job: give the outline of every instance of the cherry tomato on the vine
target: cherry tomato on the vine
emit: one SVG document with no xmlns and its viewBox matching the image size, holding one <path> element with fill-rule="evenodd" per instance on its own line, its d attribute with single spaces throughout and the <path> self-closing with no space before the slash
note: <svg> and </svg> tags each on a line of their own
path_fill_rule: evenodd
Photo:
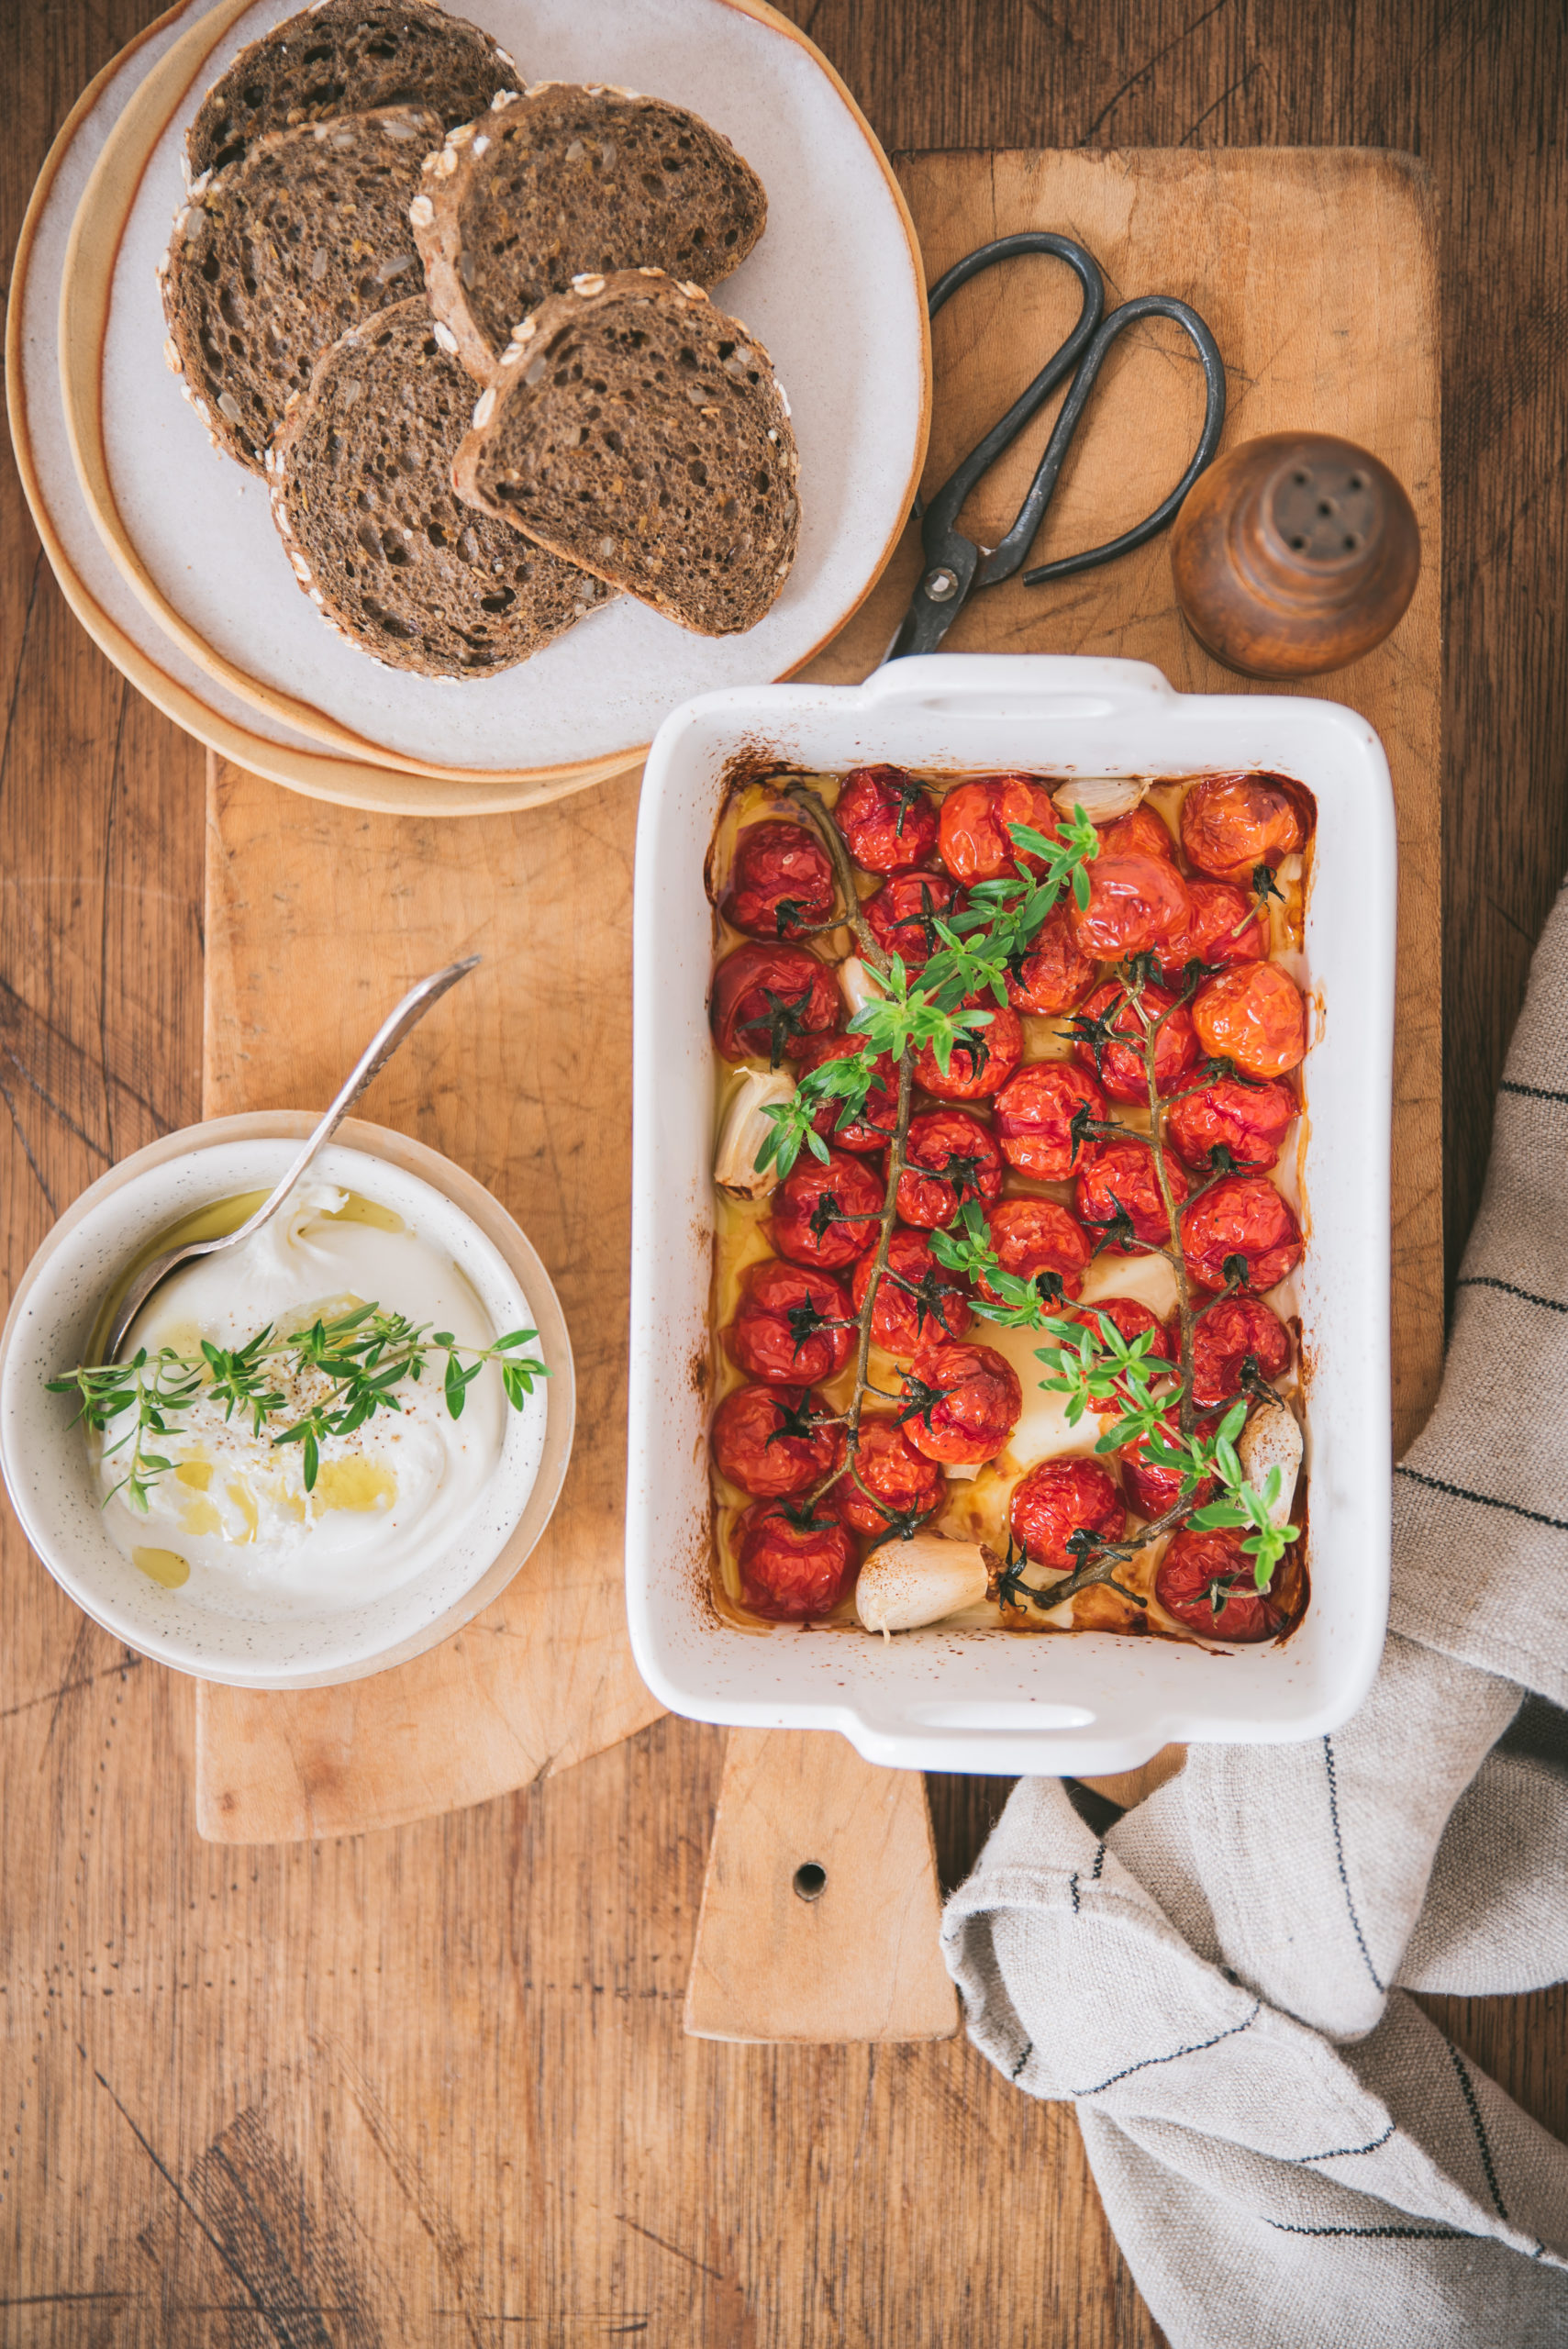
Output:
<svg viewBox="0 0 1568 2349">
<path fill-rule="evenodd" d="M 797 1620 L 828 1614 L 839 1600 L 856 1561 L 854 1544 L 846 1527 L 819 1502 L 808 1513 L 796 1502 L 758 1499 L 739 1519 L 738 1553 L 743 1601 L 754 1613 L 774 1620 Z"/>
<path fill-rule="evenodd" d="M 1121 1210 L 1129 1219 L 1135 1240 L 1155 1247 L 1164 1246 L 1171 1234 L 1151 1149 L 1142 1139 L 1130 1135 L 1124 1140 L 1095 1142 L 1087 1153 L 1077 1178 L 1075 1203 L 1079 1219 L 1093 1230 L 1106 1226 Z M 1186 1197 L 1189 1186 L 1182 1167 L 1167 1160 L 1166 1172 L 1173 1197 L 1178 1205 Z M 1107 1243 L 1111 1253 L 1141 1252 L 1127 1249 L 1115 1238 Z"/>
<path fill-rule="evenodd" d="M 1156 986 L 1145 986 L 1137 1005 L 1116 981 L 1108 981 L 1092 993 L 1076 1015 L 1080 1020 L 1099 1022 L 1119 1004 L 1111 1019 L 1109 1035 L 1098 1043 L 1081 1033 L 1073 1047 L 1078 1064 L 1094 1073 L 1108 1098 L 1127 1104 L 1147 1105 L 1148 1094 L 1144 1053 L 1148 1028 L 1165 1012 L 1171 1014 L 1157 1030 L 1154 1051 L 1155 1082 L 1161 1097 L 1175 1090 L 1198 1059 L 1198 1047 L 1186 1007 L 1171 1008 L 1175 998 Z"/>
<path fill-rule="evenodd" d="M 1073 907 L 1070 900 L 1058 903 L 1046 918 L 1030 948 L 1006 974 L 1009 1001 L 1020 1011 L 1052 1017 L 1075 1008 L 1094 983 L 1095 965 L 1080 946 L 1073 919 Z"/>
<path fill-rule="evenodd" d="M 1084 1325 L 1103 1342 L 1100 1316 L 1109 1319 L 1126 1343 L 1131 1344 L 1143 1335 L 1151 1335 L 1153 1341 L 1147 1358 L 1174 1363 L 1177 1350 L 1169 1329 L 1148 1306 L 1134 1298 L 1113 1295 L 1077 1303 L 1067 1310 L 1065 1318 Z"/>
<path fill-rule="evenodd" d="M 839 1149 L 859 1153 L 884 1150 L 894 1137 L 897 1119 L 897 1079 L 891 1055 L 884 1053 L 873 1057 L 873 1081 L 862 1116 L 840 1124 L 846 1104 L 841 1099 L 826 1102 L 812 1119 L 816 1132 Z M 870 1048 L 864 1036 L 843 1034 L 812 1040 L 799 1053 L 796 1069 L 801 1076 L 828 1061 L 866 1055 Z"/>
<path fill-rule="evenodd" d="M 798 1057 L 809 1037 L 839 1029 L 842 1000 L 831 968 L 803 947 L 757 943 L 738 947 L 719 963 L 715 974 L 709 1008 L 711 1029 L 720 1055 L 728 1062 L 754 1056 L 773 1062 Z"/>
<path fill-rule="evenodd" d="M 806 825 L 781 819 L 766 819 L 742 827 L 736 843 L 728 894 L 722 909 L 731 925 L 760 940 L 786 941 L 829 919 L 834 910 L 833 869 L 827 852 Z"/>
<path fill-rule="evenodd" d="M 1084 1531 L 1110 1542 L 1119 1541 L 1126 1530 L 1126 1508 L 1112 1475 L 1099 1461 L 1075 1456 L 1045 1461 L 1029 1471 L 1014 1488 L 1010 1508 L 1011 1534 L 1035 1564 L 1054 1570 L 1073 1570 L 1078 1563 L 1069 1544 L 1073 1532 Z"/>
<path fill-rule="evenodd" d="M 1181 1216 L 1181 1243 L 1189 1275 L 1202 1286 L 1216 1291 L 1227 1286 L 1226 1263 L 1238 1256 L 1245 1262 L 1245 1286 L 1257 1292 L 1271 1288 L 1301 1262 L 1303 1244 L 1296 1216 L 1278 1190 L 1262 1175 L 1226 1176 L 1193 1201 Z"/>
<path fill-rule="evenodd" d="M 937 845 L 938 814 L 934 803 L 917 780 L 898 767 L 884 764 L 856 769 L 847 776 L 833 811 L 833 818 L 852 859 L 866 871 L 884 874 L 900 873 L 928 863 Z"/>
<path fill-rule="evenodd" d="M 1134 854 L 1107 858 L 1103 853 L 1087 867 L 1089 904 L 1073 912 L 1077 940 L 1085 953 L 1101 962 L 1112 962 L 1158 947 L 1187 929 L 1192 905 L 1187 885 L 1168 857 Z"/>
<path fill-rule="evenodd" d="M 984 1211 L 990 1241 L 1003 1272 L 1029 1281 L 1038 1281 L 1041 1275 L 1054 1274 L 1059 1281 L 1061 1296 L 1070 1299 L 1078 1296 L 1091 1256 L 1090 1240 L 1075 1219 L 1064 1207 L 1046 1198 L 1022 1196 L 1000 1200 Z M 989 1301 L 1001 1302 L 983 1275 L 977 1282 L 979 1294 Z"/>
<path fill-rule="evenodd" d="M 945 1494 L 945 1479 L 938 1464 L 917 1452 L 893 1419 L 867 1416 L 861 1420 L 859 1450 L 852 1473 L 849 1466 L 828 1497 L 841 1520 L 858 1532 L 879 1539 L 887 1533 L 892 1518 L 925 1518 L 939 1507 Z"/>
<path fill-rule="evenodd" d="M 715 1458 L 723 1475 L 755 1497 L 781 1497 L 799 1494 L 820 1483 L 844 1453 L 843 1430 L 836 1425 L 812 1425 L 812 1421 L 831 1417 L 831 1406 L 817 1390 L 775 1385 L 748 1385 L 727 1396 L 716 1415 L 711 1438 Z"/>
<path fill-rule="evenodd" d="M 1248 886 L 1259 864 L 1275 868 L 1283 856 L 1304 846 L 1309 819 L 1305 794 L 1285 777 L 1257 773 L 1207 775 L 1186 794 L 1181 810 L 1182 842 L 1189 861 L 1199 872 Z"/>
<path fill-rule="evenodd" d="M 1284 1138 L 1300 1106 L 1288 1087 L 1276 1082 L 1248 1084 L 1230 1078 L 1218 1078 L 1204 1089 L 1184 1094 L 1167 1111 L 1166 1131 L 1169 1141 L 1184 1164 L 1195 1171 L 1206 1171 L 1216 1145 L 1228 1149 L 1239 1166 L 1265 1170 L 1276 1164 Z"/>
<path fill-rule="evenodd" d="M 888 953 L 898 953 L 910 972 L 920 970 L 940 944 L 933 924 L 962 910 L 964 897 L 946 873 L 919 871 L 893 874 L 862 906 L 861 910 L 878 942 Z"/>
<path fill-rule="evenodd" d="M 805 1384 L 832 1377 L 848 1364 L 855 1340 L 850 1296 L 840 1282 L 823 1272 L 770 1258 L 750 1272 L 735 1319 L 723 1334 L 732 1361 L 751 1378 L 780 1384 Z"/>
<path fill-rule="evenodd" d="M 1132 1508 L 1146 1520 L 1154 1520 L 1182 1501 L 1195 1508 L 1213 1497 L 1217 1488 L 1214 1479 L 1207 1476 L 1187 1487 L 1182 1470 L 1151 1459 L 1147 1439 L 1122 1447 L 1118 1453 L 1123 1489 Z M 1174 1444 L 1179 1438 L 1179 1425 L 1173 1412 L 1163 1424 L 1166 1442 Z"/>
<path fill-rule="evenodd" d="M 1270 935 L 1250 893 L 1231 884 L 1198 878 L 1187 883 L 1191 907 L 1188 924 L 1157 950 L 1156 962 L 1162 979 L 1173 988 L 1179 985 L 1188 962 L 1200 961 L 1216 969 L 1267 957 Z"/>
<path fill-rule="evenodd" d="M 946 1228 L 966 1199 L 994 1200 L 1001 1195 L 1004 1162 L 990 1130 L 967 1111 L 952 1108 L 924 1113 L 911 1119 L 906 1146 L 906 1165 L 897 1181 L 897 1213 L 905 1222 L 929 1230 Z"/>
<path fill-rule="evenodd" d="M 874 1245 L 885 1197 L 878 1174 L 862 1159 L 831 1150 L 826 1163 L 804 1152 L 772 1197 L 773 1241 L 781 1255 L 801 1264 L 830 1270 L 848 1264 Z"/>
<path fill-rule="evenodd" d="M 922 1345 L 964 1335 L 972 1320 L 968 1284 L 963 1275 L 939 1264 L 926 1231 L 898 1225 L 891 1234 L 886 1269 L 879 1284 L 872 1320 L 873 1341 L 894 1355 L 911 1357 Z M 857 1262 L 852 1277 L 852 1297 L 856 1313 L 862 1309 L 874 1263 L 870 1252 Z"/>
<path fill-rule="evenodd" d="M 940 807 L 939 853 L 952 879 L 965 885 L 1040 871 L 1040 859 L 1018 849 L 1008 827 L 1024 824 L 1049 839 L 1060 837 L 1060 824 L 1049 787 L 1036 778 L 1010 773 L 962 784 L 945 795 Z"/>
<path fill-rule="evenodd" d="M 1230 1401 L 1240 1393 L 1243 1363 L 1251 1356 L 1263 1380 L 1273 1382 L 1289 1367 L 1293 1344 L 1286 1325 L 1262 1299 L 1246 1294 L 1217 1300 L 1198 1316 L 1193 1336 L 1193 1400 L 1200 1406 L 1210 1407 Z"/>
<path fill-rule="evenodd" d="M 1226 969 L 1203 984 L 1192 1002 L 1192 1025 L 1205 1051 L 1214 1057 L 1229 1056 L 1244 1074 L 1276 1078 L 1298 1064 L 1306 1054 L 1307 1037 L 1306 1001 L 1297 985 L 1276 962 L 1256 962 Z"/>
<path fill-rule="evenodd" d="M 984 1098 L 998 1092 L 1009 1081 L 1023 1057 L 1023 1033 L 1018 1013 L 1007 1007 L 997 1007 L 992 997 L 970 997 L 965 1008 L 983 1009 L 991 1014 L 985 1025 L 967 1031 L 953 1045 L 945 1074 L 940 1067 L 934 1048 L 929 1044 L 918 1049 L 915 1060 L 916 1082 L 929 1094 L 939 1098 L 962 1101 Z"/>
<path fill-rule="evenodd" d="M 1270 1595 L 1258 1592 L 1252 1558 L 1242 1550 L 1243 1532 L 1232 1528 L 1198 1529 L 1184 1527 L 1173 1537 L 1155 1575 L 1155 1594 L 1162 1606 L 1179 1622 L 1204 1637 L 1224 1642 L 1255 1642 L 1274 1637 L 1284 1624 L 1284 1609 Z"/>
<path fill-rule="evenodd" d="M 1073 1118 L 1085 1108 L 1096 1121 L 1106 1118 L 1106 1101 L 1099 1085 L 1086 1069 L 1068 1061 L 1029 1062 L 1003 1088 L 995 1105 L 993 1131 L 1004 1158 L 1017 1170 L 1043 1182 L 1066 1180 L 1076 1171 L 1083 1154 L 1071 1131 Z"/>
<path fill-rule="evenodd" d="M 918 1412 L 902 1420 L 905 1435 L 917 1450 L 932 1460 L 966 1464 L 989 1461 L 1004 1448 L 1022 1410 L 1022 1390 L 1016 1372 L 1004 1355 L 986 1345 L 944 1342 L 923 1349 L 904 1378 L 904 1407 L 919 1402 Z"/>
</svg>

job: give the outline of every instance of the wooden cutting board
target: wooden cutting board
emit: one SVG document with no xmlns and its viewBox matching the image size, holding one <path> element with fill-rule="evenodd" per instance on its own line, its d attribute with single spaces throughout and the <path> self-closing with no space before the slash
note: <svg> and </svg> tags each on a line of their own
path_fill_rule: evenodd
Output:
<svg viewBox="0 0 1568 2349">
<path fill-rule="evenodd" d="M 383 1008 L 419 972 L 476 947 L 488 957 L 438 1040 L 418 1033 L 363 1107 L 448 1152 L 497 1191 L 545 1257 L 572 1325 L 583 1386 L 577 1453 L 555 1522 L 512 1591 L 434 1655 L 344 1691 L 272 1696 L 204 1688 L 197 1720 L 201 1831 L 235 1842 L 352 1831 L 484 1798 L 596 1752 L 657 1714 L 629 1664 L 620 1599 L 629 1074 L 629 898 L 635 775 L 528 814 L 442 824 L 344 813 L 216 764 L 209 785 L 206 1111 L 323 1102 Z M 1431 191 L 1418 164 L 1369 150 L 928 154 L 898 161 L 931 277 L 987 239 L 1026 227 L 1065 228 L 1096 252 L 1114 302 L 1144 291 L 1178 293 L 1204 312 L 1227 355 L 1229 408 L 1225 444 L 1290 425 L 1330 429 L 1369 445 L 1405 480 L 1421 521 L 1426 560 L 1414 605 L 1391 640 L 1358 665 L 1304 689 L 1351 703 L 1381 731 L 1395 773 L 1401 856 L 1394 1222 L 1395 1440 L 1403 1446 L 1430 1407 L 1441 1360 L 1438 342 Z M 859 1906 L 862 1955 L 889 1926 L 882 1849 L 895 1835 L 918 1910 L 933 1882 L 917 1817 L 867 1801 L 859 1758 L 826 1740 L 806 1770 L 794 1738 L 737 1741 L 721 1802 L 693 1985 L 692 2028 L 727 2037 L 823 2036 L 823 2000 L 800 1997 L 803 1901 L 732 1898 L 736 1884 L 787 1883 L 832 1846 L 830 1884 Z M 1103 539 L 1143 513 L 1180 473 L 1202 407 L 1199 379 L 1177 331 L 1154 322 L 1123 338 L 1107 363 L 1040 546 L 1042 556 Z M 976 596 L 948 639 L 948 649 L 1111 653 L 1154 661 L 1182 690 L 1268 691 L 1221 671 L 1184 630 L 1173 605 L 1166 543 L 1158 541 L 1097 573 L 1039 590 L 1014 584 Z M 1077 313 L 1065 269 L 1029 260 L 992 273 L 951 302 L 935 326 L 936 418 L 926 484 L 937 483 L 1037 370 Z M 918 540 L 911 529 L 879 590 L 810 674 L 858 679 L 881 659 L 917 572 Z M 1015 510 L 1049 426 L 1049 414 L 974 494 L 965 527 L 993 544 Z M 835 2036 L 929 2036 L 935 2014 L 929 1974 L 872 2034 L 844 2008 Z M 856 1939 L 840 1905 L 832 1918 L 835 1946 Z"/>
</svg>

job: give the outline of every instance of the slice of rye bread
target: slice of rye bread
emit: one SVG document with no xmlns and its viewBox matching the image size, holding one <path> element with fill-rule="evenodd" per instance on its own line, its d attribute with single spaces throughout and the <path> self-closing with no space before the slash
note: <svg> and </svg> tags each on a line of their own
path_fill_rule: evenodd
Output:
<svg viewBox="0 0 1568 2349">
<path fill-rule="evenodd" d="M 262 135 L 335 117 L 412 103 L 437 113 L 443 127 L 466 122 L 484 110 L 499 89 L 517 86 L 522 78 L 511 57 L 480 28 L 422 0 L 317 0 L 245 49 L 206 94 L 186 135 L 186 185 L 238 160 Z"/>
<path fill-rule="evenodd" d="M 268 134 L 180 212 L 160 270 L 169 335 L 164 354 L 218 446 L 258 473 L 290 393 L 306 389 L 317 357 L 352 324 L 423 288 L 406 212 L 423 158 L 440 135 L 438 117 L 406 106 Z"/>
<path fill-rule="evenodd" d="M 728 140 L 697 117 L 677 106 L 618 88 L 548 83 L 497 98 L 484 118 L 450 131 L 443 150 L 425 161 L 423 184 L 409 210 L 432 310 L 455 339 L 457 354 L 475 379 L 486 384 L 516 322 L 579 275 L 652 265 L 707 289 L 740 265 L 762 235 L 768 208 L 762 183 Z"/>
<path fill-rule="evenodd" d="M 450 483 L 451 461 L 465 427 L 473 384 L 439 342 L 423 296 L 400 302 L 350 329 L 320 358 L 306 393 L 292 399 L 269 458 L 272 513 L 301 587 L 337 630 L 387 665 L 432 676 L 472 679 L 525 660 L 610 596 L 603 584 L 456 500 Z"/>
<path fill-rule="evenodd" d="M 742 325 L 715 309 L 700 288 L 649 268 L 579 279 L 566 295 L 548 298 L 506 348 L 459 451 L 452 478 L 461 496 L 694 630 L 710 636 L 751 629 L 773 604 L 794 559 L 798 540 L 797 454 L 786 400 L 765 351 Z"/>
</svg>

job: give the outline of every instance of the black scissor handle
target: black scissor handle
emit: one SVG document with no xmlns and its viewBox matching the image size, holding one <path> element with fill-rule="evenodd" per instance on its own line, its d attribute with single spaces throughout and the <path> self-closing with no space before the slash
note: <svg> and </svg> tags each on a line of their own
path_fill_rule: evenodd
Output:
<svg viewBox="0 0 1568 2349">
<path fill-rule="evenodd" d="M 933 319 L 951 296 L 974 277 L 1000 262 L 1029 254 L 1042 254 L 1065 261 L 1077 275 L 1084 295 L 1077 324 L 1046 365 L 932 497 L 924 512 L 923 535 L 929 551 L 933 540 L 951 530 L 970 491 L 1079 361 L 1100 326 L 1105 302 L 1104 282 L 1095 261 L 1080 243 L 1051 232 L 1029 231 L 1005 236 L 977 249 L 945 272 L 930 290 L 927 307 Z M 1032 522 L 1009 569 L 1024 559 L 1035 526 Z M 1022 514 L 995 554 L 1011 545 L 1024 519 Z"/>
<path fill-rule="evenodd" d="M 1152 295 L 1134 298 L 1116 309 L 1094 333 L 1052 431 L 1018 518 L 994 554 L 979 566 L 975 583 L 984 586 L 1008 576 L 1025 554 L 1053 493 L 1063 461 L 1103 362 L 1118 335 L 1140 319 L 1156 316 L 1173 319 L 1184 328 L 1197 351 L 1205 379 L 1206 405 L 1203 428 L 1191 461 L 1175 486 L 1141 522 L 1103 544 L 1032 568 L 1023 573 L 1023 584 L 1031 585 L 1084 573 L 1140 546 L 1162 529 L 1172 519 L 1218 448 L 1225 419 L 1226 394 L 1223 361 L 1214 338 L 1204 320 L 1188 305 L 1172 296 Z"/>
</svg>

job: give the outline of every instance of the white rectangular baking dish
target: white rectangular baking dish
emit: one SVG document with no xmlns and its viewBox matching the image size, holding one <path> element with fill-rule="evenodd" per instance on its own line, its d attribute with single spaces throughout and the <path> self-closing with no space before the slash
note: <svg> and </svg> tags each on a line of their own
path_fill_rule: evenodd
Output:
<svg viewBox="0 0 1568 2349">
<path fill-rule="evenodd" d="M 687 703 L 662 726 L 647 763 L 639 822 L 635 907 L 633 1213 L 627 1564 L 629 1625 L 637 1664 L 651 1689 L 676 1713 L 717 1723 L 840 1730 L 873 1763 L 1006 1774 L 1083 1775 L 1132 1768 L 1170 1741 L 1292 1742 L 1324 1734 L 1351 1715 L 1373 1680 L 1385 1631 L 1390 1549 L 1389 1171 L 1396 918 L 1394 816 L 1387 763 L 1373 729 L 1350 709 L 1313 698 L 1182 696 L 1147 663 L 1065 657 L 951 655 L 892 662 L 857 688 L 789 685 L 716 693 Z M 1308 1390 L 1311 1608 L 1286 1644 L 1224 1654 L 1153 1638 L 925 1630 L 884 1642 L 854 1631 L 740 1631 L 722 1621 L 708 1598 L 711 1542 L 705 1396 L 714 1219 L 710 1164 L 717 1080 L 706 1014 L 712 933 L 702 868 L 730 762 L 743 755 L 828 773 L 882 760 L 922 770 L 1166 774 L 1252 766 L 1292 774 L 1316 795 L 1319 817 L 1304 941 L 1315 1038 L 1306 1066 L 1307 1256 L 1299 1276 Z"/>
</svg>

